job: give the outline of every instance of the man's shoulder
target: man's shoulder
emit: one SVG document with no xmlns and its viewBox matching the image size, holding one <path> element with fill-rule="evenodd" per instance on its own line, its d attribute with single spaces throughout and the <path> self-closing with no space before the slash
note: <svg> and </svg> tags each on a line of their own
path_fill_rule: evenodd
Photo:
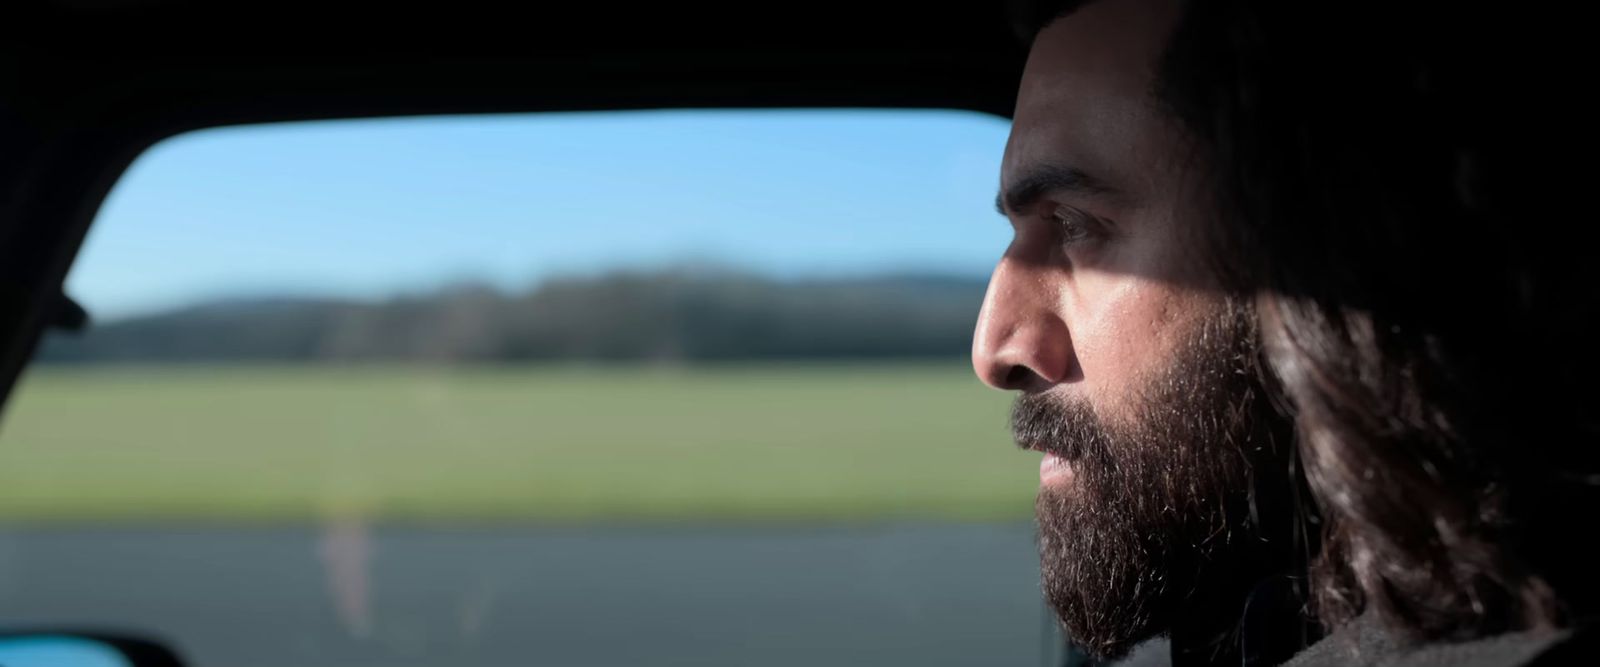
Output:
<svg viewBox="0 0 1600 667">
<path fill-rule="evenodd" d="M 1583 625 L 1579 629 L 1510 633 L 1464 642 L 1441 642 L 1410 646 L 1397 642 L 1369 619 L 1358 619 L 1311 646 L 1286 663 L 1284 667 L 1309 667 L 1367 665 L 1378 667 L 1546 667 L 1550 665 L 1600 664 L 1600 642 L 1593 624 Z"/>
</svg>

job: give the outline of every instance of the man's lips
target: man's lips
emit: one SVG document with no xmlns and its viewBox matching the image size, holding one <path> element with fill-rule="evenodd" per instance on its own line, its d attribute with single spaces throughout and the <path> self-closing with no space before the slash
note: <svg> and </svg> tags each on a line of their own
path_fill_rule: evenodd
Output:
<svg viewBox="0 0 1600 667">
<path fill-rule="evenodd" d="M 1050 453 L 1046 453 L 1040 463 L 1040 484 L 1044 485 L 1056 483 L 1063 483 L 1071 478 L 1073 471 L 1070 463 L 1065 459 Z"/>
<path fill-rule="evenodd" d="M 1040 481 L 1041 485 L 1063 481 L 1071 476 L 1072 470 L 1071 464 L 1073 457 L 1057 448 L 1045 443 L 1022 441 L 1018 440 L 1017 444 L 1019 448 L 1031 451 L 1037 451 L 1044 455 L 1040 463 Z"/>
</svg>

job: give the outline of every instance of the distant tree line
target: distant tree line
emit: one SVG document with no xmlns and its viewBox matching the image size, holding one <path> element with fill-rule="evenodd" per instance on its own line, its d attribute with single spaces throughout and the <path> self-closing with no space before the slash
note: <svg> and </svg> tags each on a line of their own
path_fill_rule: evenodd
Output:
<svg viewBox="0 0 1600 667">
<path fill-rule="evenodd" d="M 78 334 L 51 334 L 41 347 L 40 360 L 47 363 L 137 362 L 224 362 L 395 361 L 474 362 L 567 360 L 687 361 L 784 359 L 949 358 L 966 354 L 985 285 L 980 279 L 911 275 L 848 279 L 787 281 L 734 272 L 667 270 L 551 280 L 525 292 L 514 293 L 481 286 L 457 287 L 375 303 L 333 299 L 257 299 L 222 301 L 95 325 Z"/>
</svg>

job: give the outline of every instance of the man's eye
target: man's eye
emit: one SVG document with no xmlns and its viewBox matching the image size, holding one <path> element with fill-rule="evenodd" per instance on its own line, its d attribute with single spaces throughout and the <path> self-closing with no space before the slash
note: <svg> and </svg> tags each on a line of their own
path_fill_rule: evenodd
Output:
<svg viewBox="0 0 1600 667">
<path fill-rule="evenodd" d="M 1097 219 L 1081 210 L 1068 206 L 1058 206 L 1051 215 L 1051 221 L 1057 229 L 1059 242 L 1065 245 L 1073 245 L 1094 239 L 1100 232 Z"/>
</svg>

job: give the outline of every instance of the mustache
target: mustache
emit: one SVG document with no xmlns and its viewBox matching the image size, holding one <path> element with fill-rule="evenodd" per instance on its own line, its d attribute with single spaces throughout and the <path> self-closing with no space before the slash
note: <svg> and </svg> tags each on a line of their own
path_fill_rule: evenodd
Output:
<svg viewBox="0 0 1600 667">
<path fill-rule="evenodd" d="M 1079 400 L 1062 401 L 1043 394 L 1023 394 L 1015 400 L 1011 413 L 1010 426 L 1015 444 L 1021 449 L 1051 454 L 1068 461 L 1075 461 L 1083 457 L 1090 440 L 1099 436 L 1104 432 L 1101 421 L 1085 401 Z"/>
</svg>

